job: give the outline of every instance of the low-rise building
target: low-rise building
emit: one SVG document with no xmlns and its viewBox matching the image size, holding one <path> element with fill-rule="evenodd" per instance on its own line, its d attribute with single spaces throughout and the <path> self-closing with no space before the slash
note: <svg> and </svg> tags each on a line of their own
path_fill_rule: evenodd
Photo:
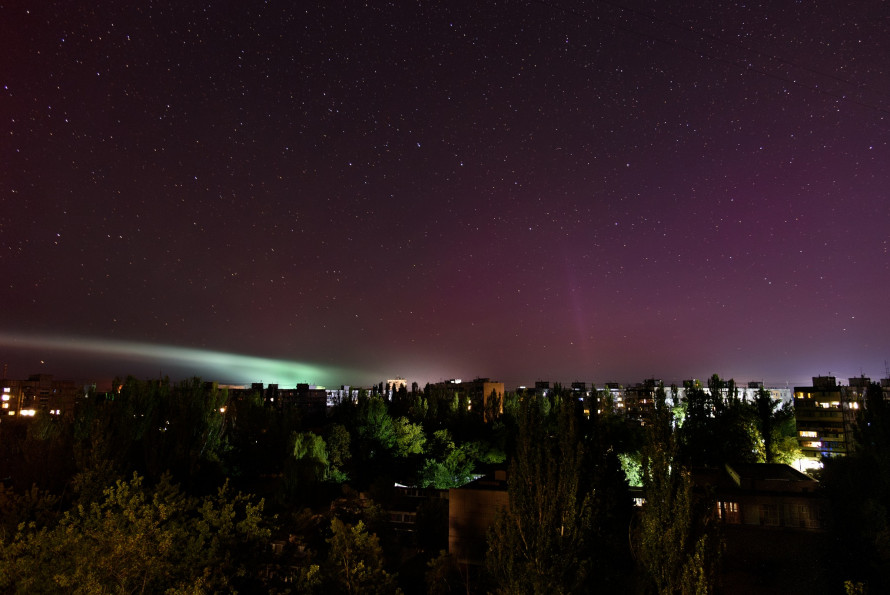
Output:
<svg viewBox="0 0 890 595">
<path fill-rule="evenodd" d="M 478 565 L 483 563 L 487 545 L 487 534 L 498 513 L 503 509 L 509 508 L 506 471 L 498 470 L 491 476 L 486 476 L 459 488 L 449 489 L 449 517 L 448 550 L 460 564 Z"/>
</svg>

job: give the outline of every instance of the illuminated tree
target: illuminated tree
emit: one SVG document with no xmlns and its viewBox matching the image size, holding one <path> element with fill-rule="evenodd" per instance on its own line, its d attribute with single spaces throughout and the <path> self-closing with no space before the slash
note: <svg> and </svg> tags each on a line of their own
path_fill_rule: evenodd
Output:
<svg viewBox="0 0 890 595">
<path fill-rule="evenodd" d="M 325 433 L 325 439 L 326 441 L 330 466 L 330 474 L 335 481 L 343 481 L 346 477 L 344 470 L 350 458 L 350 448 L 351 436 L 348 429 L 343 424 L 335 423 L 328 426 Z"/>
<path fill-rule="evenodd" d="M 471 480 L 478 453 L 475 444 L 469 443 L 459 446 L 455 444 L 448 430 L 437 430 L 433 435 L 423 467 L 420 471 L 418 483 L 421 487 L 434 487 L 438 489 L 445 489 L 462 486 Z"/>
<path fill-rule="evenodd" d="M 642 509 L 636 543 L 639 561 L 653 587 L 660 594 L 698 594 L 711 593 L 715 589 L 722 545 L 713 516 L 713 502 L 696 497 L 689 471 L 679 463 L 677 439 L 671 427 L 670 414 L 666 404 L 663 385 L 656 392 L 656 409 L 653 422 L 649 427 L 648 443 L 643 451 L 642 472 L 645 503 Z"/>
<path fill-rule="evenodd" d="M 754 398 L 752 407 L 756 413 L 757 428 L 759 432 L 762 445 L 762 455 L 759 462 L 792 464 L 800 455 L 795 426 L 793 408 L 789 405 L 782 405 L 779 400 L 774 399 L 766 388 L 760 387 Z"/>
<path fill-rule="evenodd" d="M 364 398 L 360 396 L 357 408 L 355 421 L 358 440 L 359 453 L 362 458 L 374 458 L 375 455 L 393 448 L 396 441 L 396 435 L 392 420 L 389 414 L 384 400 L 380 397 L 373 396 Z"/>
<path fill-rule="evenodd" d="M 395 433 L 395 451 L 398 456 L 403 457 L 413 454 L 423 454 L 426 439 L 421 425 L 412 423 L 405 417 L 400 417 L 394 421 L 393 426 Z"/>
</svg>

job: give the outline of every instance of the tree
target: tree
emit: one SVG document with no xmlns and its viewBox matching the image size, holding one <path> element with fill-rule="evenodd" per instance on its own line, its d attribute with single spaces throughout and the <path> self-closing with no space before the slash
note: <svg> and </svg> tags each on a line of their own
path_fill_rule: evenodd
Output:
<svg viewBox="0 0 890 595">
<path fill-rule="evenodd" d="M 343 424 L 335 423 L 328 426 L 325 435 L 325 439 L 328 449 L 328 455 L 330 466 L 330 475 L 333 481 L 342 482 L 346 480 L 347 476 L 344 470 L 350 458 L 350 448 L 351 436 L 347 428 Z"/>
<path fill-rule="evenodd" d="M 392 420 L 387 410 L 386 404 L 382 398 L 373 396 L 364 398 L 360 396 L 356 416 L 356 429 L 359 441 L 359 445 L 362 457 L 373 458 L 376 454 L 394 447 L 396 440 L 396 435 Z"/>
<path fill-rule="evenodd" d="M 362 521 L 358 521 L 355 525 L 349 525 L 334 517 L 331 522 L 332 537 L 328 540 L 330 548 L 327 564 L 329 580 L 337 591 L 350 594 L 372 594 L 389 595 L 402 592 L 396 587 L 395 578 L 383 569 L 383 553 L 376 535 L 368 533 Z"/>
<path fill-rule="evenodd" d="M 656 410 L 642 458 L 642 471 L 645 503 L 641 511 L 639 528 L 636 537 L 636 546 L 639 562 L 655 590 L 660 594 L 701 594 L 714 592 L 722 545 L 713 516 L 713 502 L 695 497 L 690 472 L 679 463 L 677 438 L 672 430 L 670 414 L 665 402 L 664 389 L 662 385 L 656 392 Z"/>
<path fill-rule="evenodd" d="M 400 417 L 394 421 L 393 426 L 395 434 L 395 451 L 398 456 L 402 457 L 406 457 L 412 454 L 423 454 L 425 441 L 426 439 L 421 425 L 412 423 L 405 417 Z"/>
<path fill-rule="evenodd" d="M 890 592 L 890 404 L 884 398 L 882 387 L 874 382 L 867 387 L 863 405 L 858 411 L 855 432 L 856 448 L 845 457 L 825 459 L 821 482 L 829 500 L 828 526 L 833 542 L 837 544 L 831 559 L 840 580 L 846 580 L 870 593 Z"/>
<path fill-rule="evenodd" d="M 311 432 L 295 432 L 292 436 L 292 461 L 297 464 L 298 476 L 301 480 L 312 482 L 319 482 L 326 479 L 329 463 L 326 445 L 323 437 Z"/>
<path fill-rule="evenodd" d="M 0 540 L 13 537 L 19 525 L 33 523 L 39 527 L 46 526 L 54 522 L 59 515 L 58 507 L 59 501 L 58 497 L 44 490 L 40 490 L 37 485 L 33 483 L 32 488 L 21 493 L 16 493 L 12 486 L 0 487 Z"/>
<path fill-rule="evenodd" d="M 233 495 L 223 486 L 217 494 L 199 501 L 186 497 L 165 475 L 154 489 L 145 488 L 141 477 L 135 475 L 129 482 L 120 481 L 105 490 L 103 501 L 75 508 L 65 513 L 56 526 L 39 528 L 34 522 L 23 526 L 13 539 L 0 542 L 0 590 L 22 593 L 78 591 L 83 592 L 199 592 L 261 588 L 250 579 L 258 574 L 259 549 L 270 533 L 262 502 L 256 503 L 241 494 Z"/>
<path fill-rule="evenodd" d="M 568 399 L 556 398 L 556 427 L 553 432 L 546 426 L 539 403 L 527 399 L 521 404 L 518 442 L 508 475 L 509 509 L 499 514 L 490 530 L 486 566 L 496 582 L 498 593 L 574 593 L 586 589 L 590 563 L 587 540 L 591 532 L 591 513 L 592 495 L 585 485 L 582 471 L 584 455 L 579 438 L 572 404 Z"/>
<path fill-rule="evenodd" d="M 754 397 L 753 406 L 756 416 L 756 422 L 762 445 L 762 453 L 759 458 L 759 462 L 792 464 L 800 455 L 794 422 L 794 414 L 792 405 L 783 405 L 780 401 L 773 399 L 769 391 L 761 386 Z"/>
<path fill-rule="evenodd" d="M 456 558 L 443 549 L 438 555 L 427 563 L 427 570 L 425 577 L 429 595 L 450 595 L 454 593 L 471 593 L 469 586 L 469 576 L 468 569 L 462 569 Z"/>
<path fill-rule="evenodd" d="M 154 481 L 168 470 L 180 481 L 190 482 L 203 470 L 211 470 L 218 466 L 224 448 L 225 414 L 228 398 L 227 392 L 210 383 L 194 378 L 172 385 L 167 378 L 144 381 L 129 377 L 122 381 L 115 381 L 115 390 L 108 395 L 90 394 L 80 406 L 74 428 L 74 450 L 81 463 L 97 464 L 106 460 L 110 467 L 124 475 L 137 470 Z"/>
<path fill-rule="evenodd" d="M 477 456 L 477 452 L 474 444 L 468 443 L 460 446 L 456 446 L 448 430 L 437 430 L 433 435 L 427 457 L 421 470 L 418 484 L 422 487 L 432 486 L 438 489 L 446 489 L 462 486 L 471 480 Z"/>
<path fill-rule="evenodd" d="M 685 389 L 685 415 L 678 434 L 679 454 L 682 462 L 687 465 L 721 467 L 726 463 L 747 463 L 756 461 L 760 443 L 760 439 L 757 431 L 755 415 L 750 406 L 740 400 L 733 379 L 723 380 L 715 373 L 709 380 L 707 390 L 698 381 Z"/>
</svg>

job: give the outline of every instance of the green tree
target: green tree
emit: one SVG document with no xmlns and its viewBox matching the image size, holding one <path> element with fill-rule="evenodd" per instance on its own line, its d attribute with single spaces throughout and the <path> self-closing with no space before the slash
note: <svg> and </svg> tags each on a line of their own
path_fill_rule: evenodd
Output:
<svg viewBox="0 0 890 595">
<path fill-rule="evenodd" d="M 414 454 L 423 454 L 426 439 L 421 425 L 412 423 L 405 417 L 400 417 L 393 422 L 393 428 L 395 435 L 395 451 L 398 456 L 404 457 Z"/>
<path fill-rule="evenodd" d="M 759 457 L 759 462 L 792 464 L 800 455 L 795 426 L 793 407 L 789 404 L 783 404 L 778 400 L 774 399 L 766 388 L 760 387 L 753 400 L 753 408 L 756 413 L 756 422 L 762 446 L 762 450 Z"/>
<path fill-rule="evenodd" d="M 260 549 L 270 533 L 261 502 L 256 503 L 241 494 L 231 495 L 225 486 L 216 494 L 199 501 L 186 497 L 165 476 L 153 490 L 145 489 L 142 478 L 135 476 L 129 482 L 118 482 L 105 490 L 103 501 L 75 508 L 64 514 L 56 526 L 39 528 L 34 522 L 23 526 L 13 539 L 0 541 L 0 587 L 4 592 L 31 593 L 83 592 L 90 593 L 173 592 L 199 592 L 259 588 L 250 577 L 256 576 Z"/>
<path fill-rule="evenodd" d="M 179 481 L 190 480 L 197 472 L 199 465 L 218 462 L 225 428 L 225 412 L 228 400 L 227 391 L 219 389 L 215 383 L 207 383 L 196 377 L 170 385 L 168 380 L 158 381 L 147 381 L 141 390 L 146 391 L 152 402 L 145 412 L 148 424 L 142 440 L 146 469 L 152 478 L 156 478 L 169 469 Z M 132 386 L 132 380 L 124 388 Z"/>
<path fill-rule="evenodd" d="M 438 489 L 445 489 L 462 486 L 472 480 L 472 475 L 478 455 L 475 443 L 467 443 L 457 447 L 454 442 L 448 430 L 437 430 L 433 435 L 428 451 L 428 455 L 420 472 L 418 482 L 421 487 L 433 486 Z"/>
<path fill-rule="evenodd" d="M 292 460 L 296 463 L 299 477 L 305 481 L 316 482 L 325 481 L 329 465 L 326 443 L 322 437 L 312 432 L 295 432 L 292 436 Z"/>
<path fill-rule="evenodd" d="M 331 479 L 341 483 L 347 479 L 345 469 L 351 457 L 350 450 L 351 435 L 348 429 L 344 425 L 335 423 L 328 426 L 325 433 L 325 440 L 327 445 Z"/>
<path fill-rule="evenodd" d="M 351 594 L 372 594 L 389 595 L 402 592 L 396 587 L 395 577 L 386 572 L 383 566 L 383 553 L 376 535 L 367 532 L 363 522 L 359 521 L 354 525 L 349 525 L 334 517 L 331 522 L 330 552 L 327 561 L 327 568 L 331 585 L 339 592 Z"/>
<path fill-rule="evenodd" d="M 638 559 L 653 588 L 660 594 L 698 594 L 711 593 L 715 589 L 722 545 L 713 516 L 713 502 L 695 497 L 690 471 L 679 463 L 677 438 L 672 430 L 670 413 L 665 404 L 665 393 L 662 385 L 656 392 L 656 410 L 642 458 L 642 472 L 645 503 L 642 509 L 636 540 Z"/>
<path fill-rule="evenodd" d="M 153 481 L 169 470 L 179 481 L 190 482 L 202 471 L 212 471 L 218 466 L 225 446 L 224 434 L 228 394 L 213 384 L 194 378 L 172 385 L 167 378 L 144 381 L 129 377 L 122 381 L 115 381 L 115 389 L 107 395 L 89 394 L 80 406 L 74 428 L 74 452 L 83 472 L 90 467 L 105 464 L 123 475 L 135 470 L 147 475 Z"/>
<path fill-rule="evenodd" d="M 372 396 L 363 398 L 360 395 L 356 416 L 356 429 L 360 450 L 363 457 L 372 458 L 378 453 L 392 449 L 396 441 L 396 432 L 384 401 L 381 397 Z"/>
</svg>

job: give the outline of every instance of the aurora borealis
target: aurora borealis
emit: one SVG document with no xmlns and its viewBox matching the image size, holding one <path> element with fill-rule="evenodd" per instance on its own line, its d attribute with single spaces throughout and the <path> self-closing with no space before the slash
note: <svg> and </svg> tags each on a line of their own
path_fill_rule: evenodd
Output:
<svg viewBox="0 0 890 595">
<path fill-rule="evenodd" d="M 634 382 L 652 376 L 674 381 L 716 373 L 742 381 L 805 383 L 815 374 L 883 376 L 889 356 L 890 222 L 890 24 L 885 3 L 869 0 L 842 7 L 831 3 L 460 2 L 290 3 L 270 2 L 45 2 L 0 5 L 0 122 L 0 358 L 14 378 L 37 372 L 103 378 L 126 373 L 231 374 L 233 382 L 270 381 L 279 362 L 296 362 L 296 380 L 334 385 L 370 383 L 399 375 L 416 382 L 485 375 L 513 386 L 536 381 Z"/>
</svg>

